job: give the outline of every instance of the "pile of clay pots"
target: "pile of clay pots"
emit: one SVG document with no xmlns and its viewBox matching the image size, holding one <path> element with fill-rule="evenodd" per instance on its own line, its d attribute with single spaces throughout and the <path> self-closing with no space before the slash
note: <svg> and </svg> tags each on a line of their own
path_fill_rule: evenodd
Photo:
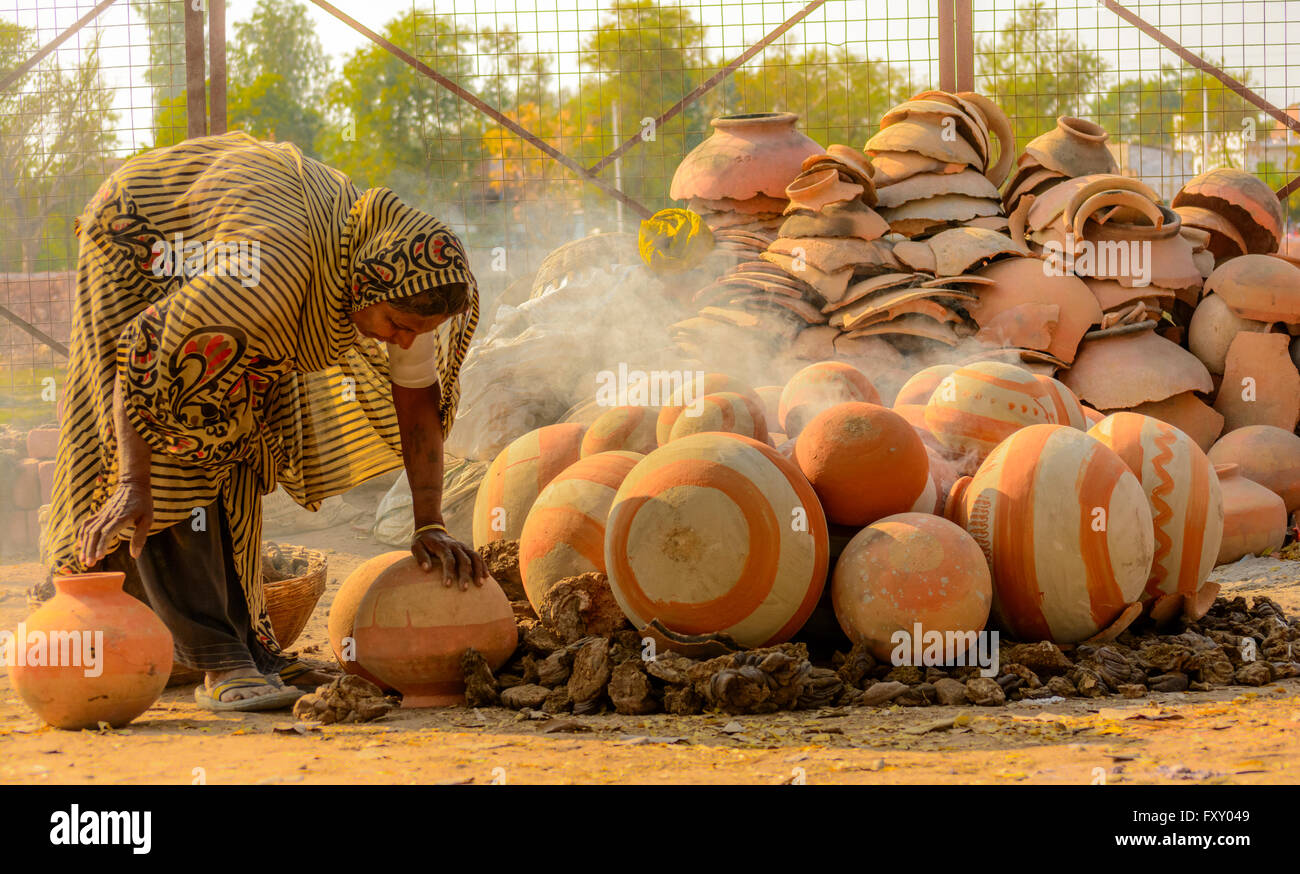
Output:
<svg viewBox="0 0 1300 874">
<path fill-rule="evenodd" d="M 30 557 L 38 551 L 41 533 L 40 509 L 51 501 L 59 431 L 57 426 L 50 425 L 31 429 L 25 433 L 4 425 L 0 436 L 0 559 L 16 560 L 20 556 Z"/>
</svg>

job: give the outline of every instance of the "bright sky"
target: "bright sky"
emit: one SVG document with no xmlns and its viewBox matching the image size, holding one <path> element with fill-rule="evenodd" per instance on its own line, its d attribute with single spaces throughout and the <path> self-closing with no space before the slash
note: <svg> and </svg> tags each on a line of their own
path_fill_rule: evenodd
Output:
<svg viewBox="0 0 1300 874">
<path fill-rule="evenodd" d="M 1208 58 L 1222 58 L 1235 74 L 1249 65 L 1264 97 L 1281 106 L 1300 100 L 1300 0 L 1266 0 L 1262 2 L 1126 2 L 1130 9 Z M 847 45 L 897 64 L 911 64 L 918 85 L 938 84 L 932 0 L 830 0 L 790 32 L 798 41 L 809 44 Z M 598 21 L 607 0 L 436 0 L 437 12 L 456 16 L 473 29 L 510 27 L 522 33 L 530 46 L 549 54 L 565 86 L 579 85 L 577 48 Z M 129 10 L 129 0 L 120 0 L 96 21 L 102 29 L 107 81 L 117 89 L 116 105 L 122 116 L 120 136 L 128 150 L 149 138 L 149 95 L 141 76 L 147 62 L 146 31 L 140 18 Z M 1078 41 L 1099 51 L 1113 70 L 1127 75 L 1148 74 L 1177 59 L 1091 0 L 1048 0 L 1057 9 L 1060 25 L 1076 32 Z M 752 0 L 682 0 L 709 28 L 706 39 L 714 57 L 732 58 L 804 6 L 806 1 L 766 2 Z M 95 0 L 0 0 L 0 18 L 37 27 L 39 41 L 46 42 L 95 5 Z M 367 42 L 363 36 L 310 2 L 308 11 L 327 51 L 336 61 Z M 411 8 L 411 0 L 334 0 L 337 7 L 381 33 L 386 22 Z M 976 33 L 989 35 L 1014 12 L 1015 0 L 974 0 Z M 228 0 L 228 26 L 250 14 L 256 0 Z M 64 45 L 71 63 L 87 32 Z"/>
</svg>

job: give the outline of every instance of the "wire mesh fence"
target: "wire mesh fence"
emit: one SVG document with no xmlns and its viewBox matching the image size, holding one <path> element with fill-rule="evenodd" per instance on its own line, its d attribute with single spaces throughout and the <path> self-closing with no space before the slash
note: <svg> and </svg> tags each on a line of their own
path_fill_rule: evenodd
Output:
<svg viewBox="0 0 1300 874">
<path fill-rule="evenodd" d="M 265 139 L 289 140 L 367 186 L 384 185 L 445 219 L 465 239 L 488 306 L 515 281 L 525 281 L 550 248 L 597 230 L 634 232 L 642 214 L 670 205 L 669 181 L 682 155 L 709 136 L 715 115 L 775 110 L 797 112 L 801 129 L 819 142 L 863 146 L 890 105 L 942 82 L 944 16 L 956 9 L 956 70 L 970 69 L 974 87 L 1004 106 L 1013 121 L 1018 148 L 1068 114 L 1103 124 L 1124 172 L 1142 177 L 1167 198 L 1202 168 L 1226 163 L 1257 173 L 1277 190 L 1300 174 L 1300 138 L 1276 114 L 1300 117 L 1300 2 L 1128 2 L 1118 10 L 1106 0 L 822 0 L 760 3 L 738 0 L 469 0 L 344 2 L 231 0 L 227 13 L 229 125 Z M 117 0 L 0 92 L 0 305 L 57 342 L 67 343 L 76 255 L 73 220 L 98 184 L 129 155 L 186 137 L 185 3 L 180 0 Z M 0 424 L 49 417 L 48 404 L 32 404 L 65 360 L 45 342 L 7 319 L 0 319 Z M 0 0 L 0 81 L 96 7 L 92 0 Z M 1186 52 L 1208 61 L 1259 98 L 1255 102 L 1186 58 Z M 1295 243 L 1300 194 L 1289 197 L 1289 246 Z M 1159 32 L 1153 36 L 1122 17 L 1127 9 Z"/>
</svg>

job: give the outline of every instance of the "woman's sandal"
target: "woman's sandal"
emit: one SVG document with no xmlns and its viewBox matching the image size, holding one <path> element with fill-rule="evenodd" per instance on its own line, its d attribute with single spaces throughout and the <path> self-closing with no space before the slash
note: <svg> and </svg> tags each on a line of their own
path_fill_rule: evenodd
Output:
<svg viewBox="0 0 1300 874">
<path fill-rule="evenodd" d="M 194 695 L 197 704 L 203 709 L 216 712 L 247 712 L 280 709 L 290 706 L 305 693 L 296 687 L 278 685 L 263 677 L 242 677 L 223 681 L 211 690 L 207 690 L 206 683 L 196 687 Z M 270 687 L 279 691 L 252 697 L 222 702 L 221 697 L 224 693 L 233 689 L 251 688 Z"/>
</svg>

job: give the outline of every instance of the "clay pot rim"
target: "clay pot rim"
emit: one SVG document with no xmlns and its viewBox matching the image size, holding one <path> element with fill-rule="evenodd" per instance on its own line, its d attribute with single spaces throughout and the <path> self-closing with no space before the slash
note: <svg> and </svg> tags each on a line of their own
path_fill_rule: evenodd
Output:
<svg viewBox="0 0 1300 874">
<path fill-rule="evenodd" d="M 1108 139 L 1108 133 L 1101 125 L 1086 119 L 1062 115 L 1057 118 L 1057 125 L 1068 132 L 1071 136 L 1076 136 L 1087 141 L 1101 143 Z"/>
<path fill-rule="evenodd" d="M 1236 475 L 1241 475 L 1235 472 L 1239 471 L 1240 465 L 1237 463 L 1218 463 L 1213 466 L 1217 475 L 1221 480 L 1226 476 L 1230 477 Z"/>
<path fill-rule="evenodd" d="M 78 595 L 99 594 L 122 590 L 126 575 L 121 572 L 91 572 L 82 574 L 53 575 L 52 581 L 58 594 Z"/>
<path fill-rule="evenodd" d="M 792 112 L 759 112 L 757 113 L 742 113 L 715 117 L 710 122 L 711 126 L 718 129 L 736 129 L 759 124 L 769 123 L 773 126 L 780 124 L 792 124 L 797 122 L 799 116 Z"/>
</svg>

